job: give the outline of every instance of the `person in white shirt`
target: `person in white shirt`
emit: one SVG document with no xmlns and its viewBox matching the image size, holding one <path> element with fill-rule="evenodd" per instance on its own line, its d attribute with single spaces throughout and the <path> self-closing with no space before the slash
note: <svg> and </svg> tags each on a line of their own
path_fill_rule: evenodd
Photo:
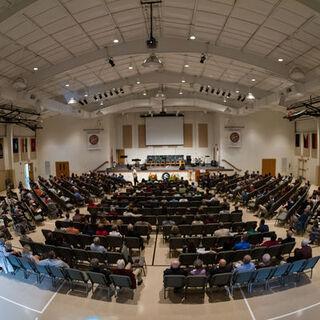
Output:
<svg viewBox="0 0 320 320">
<path fill-rule="evenodd" d="M 120 237 L 122 236 L 120 232 L 119 233 L 117 225 L 113 225 L 111 230 L 113 230 L 108 234 L 111 236 L 115 236 Z"/>
<path fill-rule="evenodd" d="M 104 248 L 101 244 L 100 246 L 100 241 L 99 237 L 95 237 L 92 244 L 90 246 L 90 250 L 92 251 L 99 252 L 103 253 L 106 252 L 105 246 Z"/>
</svg>

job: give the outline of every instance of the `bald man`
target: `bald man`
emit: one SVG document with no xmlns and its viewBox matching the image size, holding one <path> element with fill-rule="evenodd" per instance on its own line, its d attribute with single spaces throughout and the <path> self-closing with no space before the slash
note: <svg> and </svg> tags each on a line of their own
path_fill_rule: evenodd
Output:
<svg viewBox="0 0 320 320">
<path fill-rule="evenodd" d="M 174 259 L 171 263 L 171 267 L 167 269 L 164 271 L 164 275 L 182 275 L 187 276 L 188 273 L 184 270 L 185 269 L 180 268 L 180 263 L 178 259 Z"/>
<path fill-rule="evenodd" d="M 213 275 L 218 274 L 232 272 L 232 264 L 227 264 L 227 261 L 224 259 L 220 259 L 218 265 L 214 266 L 213 269 L 210 270 L 210 280 Z"/>
<path fill-rule="evenodd" d="M 287 230 L 287 237 L 281 241 L 281 244 L 283 244 L 291 242 L 295 242 L 295 238 L 293 238 L 293 232 L 291 230 Z"/>
</svg>

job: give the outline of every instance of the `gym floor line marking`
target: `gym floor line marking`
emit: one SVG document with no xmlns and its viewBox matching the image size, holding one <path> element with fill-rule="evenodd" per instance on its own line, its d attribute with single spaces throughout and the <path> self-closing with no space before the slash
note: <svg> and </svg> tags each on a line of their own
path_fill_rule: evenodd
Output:
<svg viewBox="0 0 320 320">
<path fill-rule="evenodd" d="M 41 311 L 34 309 L 30 307 L 24 305 L 12 300 L 2 296 L 0 296 L 0 298 L 6 301 L 18 306 L 29 310 L 37 313 L 41 314 Z"/>
<path fill-rule="evenodd" d="M 64 283 L 63 281 L 57 290 L 51 297 L 46 304 L 40 311 L 22 304 L 5 297 L 1 296 L 0 297 L 2 299 L 13 304 L 31 311 L 41 314 L 45 313 L 44 312 L 51 303 L 61 289 Z"/>
<path fill-rule="evenodd" d="M 244 293 L 241 287 L 240 286 L 240 291 L 245 302 L 249 312 L 251 316 L 252 320 L 256 320 L 256 319 L 250 306 Z M 269 320 L 271 320 L 270 318 Z"/>
<path fill-rule="evenodd" d="M 313 308 L 319 305 L 320 305 L 320 302 L 313 304 L 309 306 L 299 309 L 295 311 L 291 312 L 285 314 L 270 318 L 267 320 L 275 320 L 290 316 L 291 315 L 293 315 L 300 312 Z"/>
</svg>

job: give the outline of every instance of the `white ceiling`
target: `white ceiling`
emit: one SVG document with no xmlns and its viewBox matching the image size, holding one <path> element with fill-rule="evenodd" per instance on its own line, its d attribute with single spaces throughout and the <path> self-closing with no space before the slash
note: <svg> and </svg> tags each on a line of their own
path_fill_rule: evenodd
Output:
<svg viewBox="0 0 320 320">
<path fill-rule="evenodd" d="M 36 84 L 28 88 L 41 99 L 54 98 L 78 91 L 79 98 L 86 91 L 93 94 L 91 87 L 103 84 L 111 88 L 113 82 L 118 81 L 125 90 L 125 95 L 133 93 L 147 91 L 158 87 L 162 84 L 177 91 L 184 90 L 198 91 L 199 86 L 179 81 L 160 83 L 155 76 L 154 81 L 134 86 L 127 78 L 140 80 L 144 74 L 151 71 L 140 65 L 149 53 L 128 55 L 124 51 L 121 55 L 112 57 L 117 65 L 113 68 L 107 63 L 108 50 L 136 41 L 147 40 L 149 31 L 149 11 L 136 0 L 0 0 L 0 85 L 12 84 L 17 77 L 22 76 Z M 229 48 L 233 53 L 232 58 L 212 53 L 208 54 L 205 64 L 198 63 L 202 52 L 191 52 L 182 48 L 179 53 L 161 51 L 158 55 L 164 63 L 164 71 L 194 77 L 194 83 L 201 83 L 202 78 L 215 82 L 230 83 L 231 87 L 240 86 L 254 90 L 261 93 L 259 98 L 275 92 L 279 92 L 295 83 L 287 77 L 276 73 L 265 67 L 261 62 L 266 61 L 287 69 L 294 65 L 299 66 L 307 75 L 320 68 L 320 19 L 317 12 L 294 0 L 163 0 L 162 4 L 154 8 L 154 36 L 159 39 L 166 38 L 188 40 L 191 34 L 196 36 L 196 41 L 220 48 Z M 89 56 L 106 47 L 106 56 L 90 62 L 84 59 L 75 65 L 63 63 L 84 56 Z M 253 55 L 247 62 L 236 58 L 237 54 Z M 51 73 L 47 72 L 62 64 L 64 69 Z M 37 84 L 36 80 L 40 75 L 43 80 Z M 119 39 L 119 44 L 113 43 L 113 39 Z M 38 67 L 40 71 L 34 72 L 33 67 Z M 278 62 L 278 58 L 284 58 L 283 62 Z M 132 70 L 128 69 L 129 65 L 133 66 Z"/>
</svg>

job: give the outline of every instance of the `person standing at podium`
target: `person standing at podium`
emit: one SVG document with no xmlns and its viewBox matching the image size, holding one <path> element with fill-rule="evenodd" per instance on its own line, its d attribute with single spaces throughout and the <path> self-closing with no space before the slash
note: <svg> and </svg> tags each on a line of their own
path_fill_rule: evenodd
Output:
<svg viewBox="0 0 320 320">
<path fill-rule="evenodd" d="M 132 171 L 133 177 L 134 185 L 135 187 L 138 182 L 138 177 L 136 169 L 133 167 Z"/>
</svg>

